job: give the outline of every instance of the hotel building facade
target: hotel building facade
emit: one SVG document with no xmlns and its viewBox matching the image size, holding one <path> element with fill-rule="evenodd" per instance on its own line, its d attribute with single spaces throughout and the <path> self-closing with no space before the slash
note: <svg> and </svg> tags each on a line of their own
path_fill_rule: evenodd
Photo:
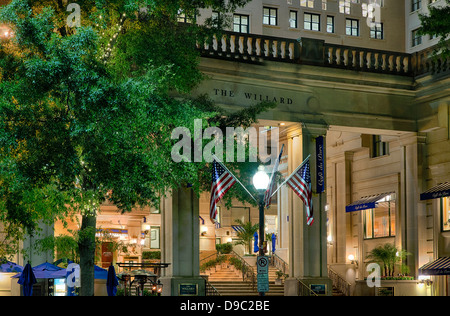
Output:
<svg viewBox="0 0 450 316">
<path fill-rule="evenodd" d="M 285 295 L 299 295 L 299 280 L 305 284 L 324 284 L 328 295 L 337 283 L 349 284 L 347 295 L 375 295 L 375 289 L 367 286 L 367 256 L 374 247 L 389 243 L 410 253 L 404 263 L 413 279 L 406 287 L 398 282 L 382 286 L 395 288 L 395 295 L 449 295 L 449 269 L 440 271 L 422 268 L 427 264 L 450 257 L 450 192 L 450 131 L 450 60 L 431 59 L 432 48 L 439 39 L 418 35 L 419 13 L 426 13 L 428 5 L 444 5 L 445 1 L 411 0 L 282 0 L 255 0 L 231 15 L 229 31 L 198 44 L 202 55 L 200 67 L 208 77 L 193 94 L 207 94 L 219 105 L 230 110 L 236 110 L 262 100 L 277 102 L 277 108 L 261 115 L 259 123 L 271 130 L 278 129 L 279 140 L 272 150 L 277 153 L 281 145 L 286 145 L 279 170 L 286 179 L 310 154 L 313 194 L 314 224 L 307 226 L 303 203 L 287 186 L 281 187 L 265 214 L 266 232 L 276 234 L 276 256 L 287 264 L 289 277 L 285 280 Z M 138 209 L 129 214 L 118 215 L 114 205 L 102 205 L 97 227 L 114 233 L 116 238 L 135 246 L 133 254 L 102 252 L 100 264 L 107 266 L 112 262 L 141 262 L 145 251 L 161 251 L 161 261 L 172 264 L 162 272 L 165 295 L 176 295 L 179 283 L 199 283 L 200 294 L 205 287 L 199 271 L 201 253 L 215 251 L 215 244 L 236 240 L 236 219 L 258 223 L 258 208 L 236 202 L 230 210 L 220 205 L 220 225 L 214 225 L 209 219 L 209 196 L 206 192 L 199 199 L 188 189 L 181 189 L 162 201 L 160 210 Z M 323 140 L 325 166 L 324 191 L 317 191 L 317 139 Z M 199 23 L 220 13 L 203 10 L 197 18 Z M 64 233 L 62 226 L 58 223 L 49 231 L 56 235 Z M 429 282 L 418 282 L 423 274 L 432 274 Z M 190 21 L 180 13 L 180 23 Z M 236 246 L 235 251 L 243 255 L 245 251 Z"/>
</svg>

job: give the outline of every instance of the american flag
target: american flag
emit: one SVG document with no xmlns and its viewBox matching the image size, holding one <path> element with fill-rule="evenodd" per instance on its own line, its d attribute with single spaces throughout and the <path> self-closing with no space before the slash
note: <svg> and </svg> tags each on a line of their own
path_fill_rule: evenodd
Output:
<svg viewBox="0 0 450 316">
<path fill-rule="evenodd" d="M 265 194 L 264 199 L 264 203 L 266 208 L 269 208 L 271 202 L 271 198 L 274 191 L 276 181 L 275 181 L 277 170 L 278 172 L 278 167 L 283 151 L 284 145 L 283 143 L 279 156 L 276 161 L 274 166 L 272 175 L 270 181 L 269 186 L 266 191 Z"/>
<path fill-rule="evenodd" d="M 214 160 L 212 170 L 212 184 L 211 188 L 210 209 L 210 218 L 213 223 L 216 223 L 218 219 L 217 218 L 218 213 L 217 210 L 217 204 L 224 195 L 236 182 L 236 180 L 232 174 L 225 168 L 219 163 Z"/>
<path fill-rule="evenodd" d="M 294 191 L 303 201 L 306 207 L 307 223 L 308 225 L 312 225 L 313 221 L 314 221 L 313 216 L 312 197 L 310 168 L 309 157 L 305 164 L 294 173 L 291 176 L 287 181 L 289 185 Z"/>
</svg>

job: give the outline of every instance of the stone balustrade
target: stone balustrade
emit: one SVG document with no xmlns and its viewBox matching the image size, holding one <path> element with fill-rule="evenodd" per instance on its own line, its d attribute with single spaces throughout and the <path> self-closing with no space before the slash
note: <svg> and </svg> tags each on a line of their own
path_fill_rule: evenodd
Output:
<svg viewBox="0 0 450 316">
<path fill-rule="evenodd" d="M 201 52 L 202 56 L 251 63 L 261 63 L 265 61 L 272 61 L 330 67 L 358 71 L 407 76 L 432 75 L 439 74 L 450 71 L 450 60 L 442 57 L 433 57 L 433 48 L 412 54 L 339 45 L 326 43 L 322 40 L 309 38 L 291 39 L 251 34 L 231 32 L 226 31 L 218 35 L 214 35 L 205 39 L 203 43 L 198 43 L 197 47 Z"/>
</svg>

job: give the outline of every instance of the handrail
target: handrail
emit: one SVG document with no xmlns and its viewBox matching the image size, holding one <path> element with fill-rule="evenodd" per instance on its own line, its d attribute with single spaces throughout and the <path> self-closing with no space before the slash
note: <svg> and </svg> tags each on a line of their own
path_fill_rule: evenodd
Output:
<svg viewBox="0 0 450 316">
<path fill-rule="evenodd" d="M 350 296 L 350 292 L 351 284 L 335 271 L 331 268 L 329 266 L 328 271 L 329 278 L 333 281 L 332 282 L 333 286 L 344 295 L 346 296 Z"/>
<path fill-rule="evenodd" d="M 240 260 L 242 265 L 242 271 L 243 281 L 250 281 L 252 286 L 252 289 L 255 290 L 256 280 L 256 276 L 253 267 L 249 264 L 233 250 L 232 250 L 230 254 Z"/>
<path fill-rule="evenodd" d="M 320 296 L 316 293 L 308 286 L 299 279 L 297 278 L 298 283 L 299 281 L 299 296 Z"/>
<path fill-rule="evenodd" d="M 217 289 L 209 282 L 207 277 L 203 276 L 201 276 L 205 281 L 205 296 L 221 296 Z"/>
<path fill-rule="evenodd" d="M 277 255 L 276 254 L 272 254 L 271 259 L 271 264 L 276 268 L 282 271 L 283 274 L 286 274 L 286 271 L 289 271 L 289 267 L 287 263 L 281 258 Z"/>
</svg>

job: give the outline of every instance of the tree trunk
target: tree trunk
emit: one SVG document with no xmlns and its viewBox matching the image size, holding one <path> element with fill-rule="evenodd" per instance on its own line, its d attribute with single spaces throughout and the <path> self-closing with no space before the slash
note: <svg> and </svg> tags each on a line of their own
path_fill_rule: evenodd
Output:
<svg viewBox="0 0 450 316">
<path fill-rule="evenodd" d="M 80 292 L 80 296 L 94 296 L 94 274 L 95 252 L 95 241 L 96 219 L 95 215 L 88 214 L 82 216 L 82 221 L 78 245 L 79 246 L 80 262 L 80 279 L 81 285 Z"/>
</svg>

